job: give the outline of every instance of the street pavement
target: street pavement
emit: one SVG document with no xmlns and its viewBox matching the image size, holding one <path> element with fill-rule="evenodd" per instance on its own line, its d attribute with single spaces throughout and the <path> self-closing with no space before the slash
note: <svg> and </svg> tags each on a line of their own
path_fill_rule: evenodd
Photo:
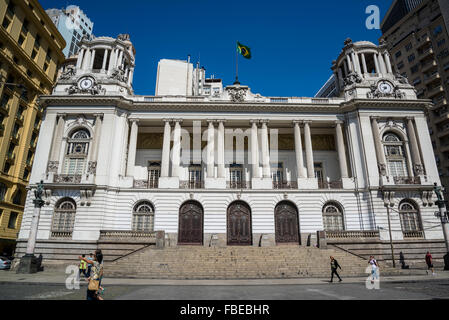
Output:
<svg viewBox="0 0 449 320">
<path fill-rule="evenodd" d="M 416 299 L 420 300 L 437 299 L 449 299 L 449 273 L 442 271 L 435 276 L 430 275 L 381 277 L 380 282 L 380 288 L 368 290 L 365 285 L 365 278 L 347 278 L 342 282 L 329 283 L 327 279 L 265 279 L 243 280 L 171 280 L 149 279 L 104 279 L 103 285 L 106 289 L 104 295 L 105 300 L 275 300 L 389 300 Z M 44 272 L 32 275 L 21 275 L 11 271 L 0 271 L 0 300 L 84 300 L 87 287 L 86 282 L 82 281 L 79 289 L 70 290 L 66 288 L 67 274 L 54 272 Z"/>
</svg>

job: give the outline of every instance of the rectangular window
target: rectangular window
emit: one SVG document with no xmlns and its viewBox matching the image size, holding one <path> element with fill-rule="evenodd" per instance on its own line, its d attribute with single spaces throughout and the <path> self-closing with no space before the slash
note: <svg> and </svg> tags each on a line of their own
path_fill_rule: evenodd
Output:
<svg viewBox="0 0 449 320">
<path fill-rule="evenodd" d="M 407 51 L 411 50 L 412 46 L 411 42 L 410 44 L 409 42 L 405 47 L 406 51 Z"/>
<path fill-rule="evenodd" d="M 440 25 L 436 27 L 435 27 L 433 31 L 434 35 L 436 36 L 440 34 L 441 32 L 442 34 L 442 26 Z"/>
<path fill-rule="evenodd" d="M 408 175 L 406 171 L 405 164 L 404 162 L 400 160 L 397 161 L 391 160 L 388 161 L 389 172 L 391 176 L 398 177 L 407 177 Z"/>
<path fill-rule="evenodd" d="M 419 78 L 414 79 L 413 81 L 413 85 L 415 85 L 415 86 L 421 83 L 421 78 L 417 77 Z"/>
<path fill-rule="evenodd" d="M 18 216 L 18 213 L 16 212 L 11 212 L 10 215 L 8 224 L 8 228 L 11 229 L 15 229 L 16 227 L 17 220 Z"/>
<path fill-rule="evenodd" d="M 398 58 L 402 55 L 401 51 L 397 51 L 395 55 L 396 58 Z"/>
<path fill-rule="evenodd" d="M 323 163 L 314 163 L 314 166 L 315 178 L 317 178 L 318 182 L 319 185 L 323 185 L 324 181 Z"/>
<path fill-rule="evenodd" d="M 243 180 L 243 168 L 241 164 L 231 164 L 230 167 L 230 180 L 231 188 L 239 188 L 242 186 Z"/>
<path fill-rule="evenodd" d="M 415 60 L 415 55 L 413 54 L 408 56 L 408 61 L 411 62 Z"/>
<path fill-rule="evenodd" d="M 0 184 L 0 201 L 4 201 L 5 199 L 6 194 L 7 190 L 7 186 L 5 184 L 1 183 Z"/>
<path fill-rule="evenodd" d="M 283 181 L 283 163 L 277 163 L 271 165 L 271 172 L 273 183 L 282 183 Z"/>
<path fill-rule="evenodd" d="M 161 171 L 161 166 L 160 162 L 150 162 L 148 166 L 148 180 L 149 188 L 158 188 L 158 181 L 160 177 Z"/>
<path fill-rule="evenodd" d="M 411 73 L 413 74 L 417 72 L 418 72 L 419 68 L 419 65 L 416 65 L 411 68 Z"/>
<path fill-rule="evenodd" d="M 443 39 L 442 39 L 437 42 L 437 46 L 439 47 L 444 44 L 445 44 L 446 40 L 444 37 Z"/>
<path fill-rule="evenodd" d="M 188 170 L 189 172 L 189 187 L 192 188 L 200 188 L 202 183 L 202 169 L 201 165 L 190 165 Z"/>
<path fill-rule="evenodd" d="M 85 159 L 83 158 L 69 158 L 65 160 L 64 173 L 70 175 L 80 175 L 84 173 L 85 165 Z"/>
<path fill-rule="evenodd" d="M 402 62 L 398 63 L 397 67 L 398 65 L 398 69 L 402 69 L 404 67 L 404 63 L 401 61 Z"/>
</svg>

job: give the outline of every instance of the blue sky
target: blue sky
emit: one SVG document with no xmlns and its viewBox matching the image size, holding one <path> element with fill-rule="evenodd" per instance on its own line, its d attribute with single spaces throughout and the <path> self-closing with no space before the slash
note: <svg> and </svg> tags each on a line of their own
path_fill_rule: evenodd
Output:
<svg viewBox="0 0 449 320">
<path fill-rule="evenodd" d="M 127 2 L 114 0 L 77 0 L 67 1 L 39 0 L 44 9 L 64 7 L 69 4 L 77 4 L 94 23 L 94 35 L 115 37 L 121 33 L 129 33 L 136 50 L 136 67 L 134 81 L 135 94 L 153 95 L 155 90 L 155 83 L 158 60 L 165 58 L 186 60 L 189 53 L 194 63 L 200 58 L 201 66 L 205 66 L 208 77 L 212 74 L 217 78 L 222 78 L 226 86 L 233 83 L 235 76 L 235 44 L 237 40 L 251 48 L 253 56 L 251 60 L 239 58 L 239 79 L 241 83 L 251 87 L 252 92 L 268 96 L 313 96 L 331 74 L 331 63 L 338 55 L 346 38 L 351 37 L 353 41 L 366 40 L 377 43 L 381 34 L 380 30 L 368 30 L 365 26 L 365 21 L 368 16 L 365 12 L 367 5 L 378 5 L 382 19 L 393 0 L 352 0 L 294 1 L 278 0 L 274 1 L 232 0 L 223 1 L 201 0 L 136 0 Z"/>
</svg>

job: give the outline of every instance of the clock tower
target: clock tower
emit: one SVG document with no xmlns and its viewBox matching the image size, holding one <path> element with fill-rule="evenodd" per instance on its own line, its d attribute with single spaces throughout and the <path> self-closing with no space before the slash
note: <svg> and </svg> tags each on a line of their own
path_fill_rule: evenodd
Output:
<svg viewBox="0 0 449 320">
<path fill-rule="evenodd" d="M 348 100 L 355 99 L 417 99 L 415 89 L 404 76 L 394 72 L 386 46 L 383 42 L 378 46 L 371 42 L 365 41 L 361 41 L 353 43 L 351 39 L 347 39 L 344 43 L 344 47 L 341 52 L 337 60 L 333 61 L 332 69 L 334 73 L 338 95 Z"/>
<path fill-rule="evenodd" d="M 62 67 L 53 95 L 116 95 L 129 96 L 133 95 L 132 83 L 135 64 L 135 50 L 129 38 L 129 35 L 121 34 L 116 39 L 109 37 L 99 37 L 88 40 L 84 38 L 81 42 L 81 49 L 76 59 L 67 59 L 66 64 Z"/>
</svg>

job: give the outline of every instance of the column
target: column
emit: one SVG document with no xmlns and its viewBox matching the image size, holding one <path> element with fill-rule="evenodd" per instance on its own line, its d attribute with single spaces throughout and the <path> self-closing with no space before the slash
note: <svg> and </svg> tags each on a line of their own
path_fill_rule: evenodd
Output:
<svg viewBox="0 0 449 320">
<path fill-rule="evenodd" d="M 416 175 L 422 175 L 423 173 L 423 168 L 420 156 L 419 146 L 417 140 L 414 126 L 412 117 L 407 117 L 407 125 L 408 137 L 410 142 L 412 159 L 413 163 L 413 169 Z"/>
<path fill-rule="evenodd" d="M 387 172 L 386 171 L 386 160 L 382 145 L 379 129 L 377 121 L 378 117 L 371 117 L 372 131 L 374 139 L 375 146 L 376 152 L 376 156 L 379 168 L 380 173 L 382 176 L 386 176 Z"/>
<path fill-rule="evenodd" d="M 215 177 L 214 172 L 214 153 L 215 149 L 214 142 L 214 125 L 212 120 L 208 120 L 208 130 L 207 135 L 208 139 L 207 148 L 207 160 L 206 158 L 207 164 L 206 162 L 207 168 L 207 177 L 209 178 L 213 178 Z"/>
<path fill-rule="evenodd" d="M 93 49 L 92 52 L 91 56 L 90 61 L 89 69 L 92 70 L 93 68 L 94 62 L 96 51 L 97 50 Z"/>
<path fill-rule="evenodd" d="M 353 52 L 352 51 L 351 56 L 353 63 L 354 67 L 354 71 L 357 73 L 361 73 L 360 69 L 360 65 L 358 64 L 358 60 L 355 53 Z"/>
<path fill-rule="evenodd" d="M 307 172 L 308 178 L 315 178 L 314 167 L 313 153 L 312 146 L 312 141 L 311 136 L 310 125 L 311 121 L 304 121 L 304 130 L 305 144 L 306 154 L 307 168 Z"/>
<path fill-rule="evenodd" d="M 384 58 L 386 63 L 387 71 L 388 73 L 392 73 L 392 68 L 390 58 L 388 53 L 386 53 L 388 52 L 384 53 Z"/>
<path fill-rule="evenodd" d="M 131 86 L 132 84 L 133 75 L 134 71 L 134 66 L 132 69 L 131 67 L 129 74 L 127 82 L 128 86 Z"/>
<path fill-rule="evenodd" d="M 84 70 L 88 69 L 88 67 L 90 63 L 90 59 L 91 51 L 90 49 L 86 49 L 84 57 L 83 56 L 82 69 Z"/>
<path fill-rule="evenodd" d="M 58 114 L 57 117 L 58 118 L 56 127 L 53 138 L 51 152 L 50 161 L 53 161 L 58 162 L 59 160 L 61 146 L 64 133 L 65 121 L 66 114 Z"/>
<path fill-rule="evenodd" d="M 262 123 L 261 130 L 261 147 L 263 174 L 263 178 L 271 178 L 270 160 L 269 153 L 269 144 L 268 137 L 267 120 L 262 120 L 261 123 Z"/>
<path fill-rule="evenodd" d="M 385 63 L 383 59 L 382 54 L 378 54 L 378 61 L 380 69 L 382 74 L 386 74 L 387 73 Z"/>
<path fill-rule="evenodd" d="M 120 67 L 122 63 L 123 53 L 122 49 L 121 51 L 120 49 L 120 53 L 119 53 L 116 65 L 118 67 Z"/>
<path fill-rule="evenodd" d="M 367 74 L 368 72 L 367 68 L 366 61 L 364 53 L 361 54 L 362 59 L 363 73 Z"/>
<path fill-rule="evenodd" d="M 98 153 L 100 142 L 101 131 L 103 116 L 103 114 L 94 114 L 95 118 L 94 136 L 92 141 L 92 145 L 90 155 L 90 161 L 97 161 L 98 157 Z"/>
<path fill-rule="evenodd" d="M 79 51 L 78 56 L 76 67 L 77 70 L 81 68 L 83 58 L 84 52 L 85 54 L 85 49 L 83 48 Z"/>
<path fill-rule="evenodd" d="M 225 141 L 225 137 L 224 120 L 219 120 L 218 122 L 217 143 L 217 174 L 218 178 L 225 178 L 225 146 L 224 148 Z"/>
<path fill-rule="evenodd" d="M 131 125 L 131 131 L 128 150 L 127 169 L 127 176 L 131 176 L 131 178 L 134 174 L 134 171 L 136 155 L 137 140 L 138 134 L 138 120 L 136 119 L 130 119 Z"/>
<path fill-rule="evenodd" d="M 338 153 L 340 169 L 341 174 L 341 178 L 348 178 L 348 172 L 346 155 L 343 135 L 342 128 L 343 121 L 338 121 L 337 120 L 336 125 L 337 148 Z"/>
<path fill-rule="evenodd" d="M 353 71 L 354 71 L 351 59 L 349 55 L 346 56 L 347 60 L 348 68 L 349 69 L 349 73 Z"/>
<path fill-rule="evenodd" d="M 102 67 L 102 71 L 103 73 L 106 69 L 106 66 L 108 55 L 109 50 L 105 49 L 104 52 L 103 62 Z"/>
<path fill-rule="evenodd" d="M 258 135 L 257 120 L 252 120 L 251 137 L 251 151 L 252 171 L 252 178 L 260 178 L 258 160 Z"/>
<path fill-rule="evenodd" d="M 115 66 L 116 54 L 116 49 L 112 49 L 111 51 L 111 55 L 109 61 L 108 70 L 108 74 L 111 74 Z"/>
<path fill-rule="evenodd" d="M 179 179 L 180 163 L 181 141 L 181 124 L 182 120 L 180 119 L 175 119 L 174 137 L 173 138 L 174 142 L 173 143 L 172 166 L 172 177 L 178 177 Z"/>
<path fill-rule="evenodd" d="M 307 178 L 307 175 L 304 166 L 303 157 L 303 153 L 301 136 L 300 127 L 299 125 L 300 121 L 294 121 L 294 133 L 295 145 L 296 163 L 298 175 L 298 178 Z"/>
<path fill-rule="evenodd" d="M 339 69 L 338 67 L 338 72 L 339 84 L 342 89 L 344 85 L 343 76 L 343 75 L 341 67 Z"/>
<path fill-rule="evenodd" d="M 375 71 L 377 74 L 381 74 L 381 71 L 379 67 L 379 63 L 378 61 L 377 54 L 375 54 L 373 55 L 375 66 Z"/>
<path fill-rule="evenodd" d="M 170 151 L 171 131 L 170 120 L 166 119 L 164 119 L 165 123 L 164 129 L 163 142 L 162 156 L 161 163 L 161 177 L 169 177 L 169 169 L 170 155 Z"/>
</svg>

